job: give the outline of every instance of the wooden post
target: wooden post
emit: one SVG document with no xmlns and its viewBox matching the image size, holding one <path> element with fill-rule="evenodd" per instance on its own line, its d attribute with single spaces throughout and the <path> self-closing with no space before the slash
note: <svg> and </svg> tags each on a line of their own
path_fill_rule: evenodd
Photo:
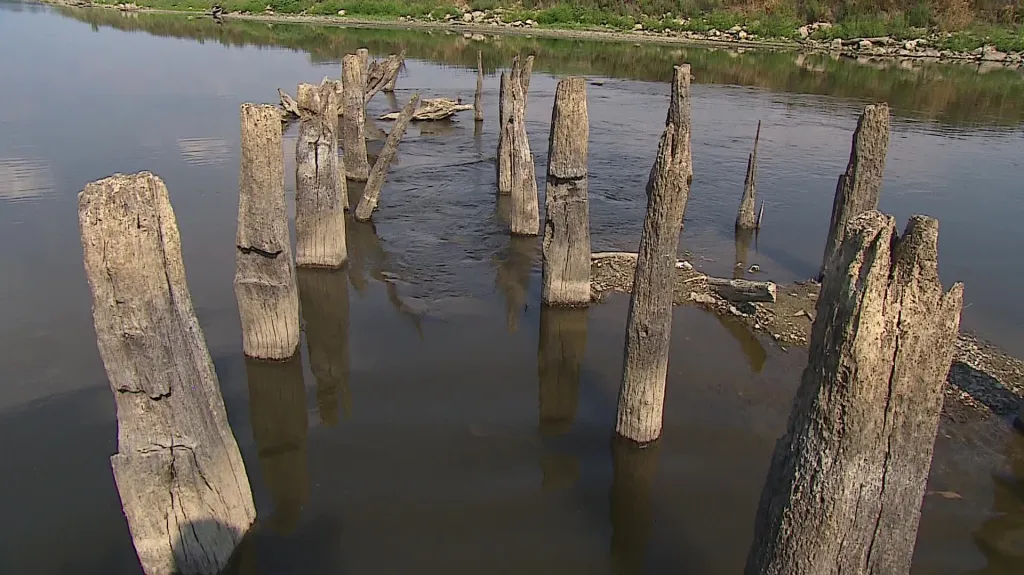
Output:
<svg viewBox="0 0 1024 575">
<path fill-rule="evenodd" d="M 758 124 L 752 153 L 748 157 L 748 163 L 744 185 L 744 189 L 735 224 L 736 230 L 745 230 L 756 229 L 759 221 L 755 214 L 756 202 L 756 191 L 757 151 L 761 126 L 760 120 Z"/>
<path fill-rule="evenodd" d="M 543 245 L 542 301 L 550 305 L 587 306 L 590 300 L 590 245 L 587 185 L 588 171 L 587 163 L 589 128 L 585 81 L 579 77 L 571 77 L 559 81 L 553 105 L 549 146 L 546 197 L 546 220 Z"/>
<path fill-rule="evenodd" d="M 889 138 L 890 121 L 888 104 L 867 105 L 859 120 L 853 138 L 850 159 L 845 173 L 839 177 L 823 259 L 819 276 L 823 278 L 830 260 L 834 257 L 843 240 L 848 222 L 858 214 L 878 208 Z"/>
<path fill-rule="evenodd" d="M 144 172 L 133 175 L 117 175 L 87 185 L 79 197 L 79 219 L 86 275 L 91 292 L 97 343 L 117 406 L 118 446 L 110 461 L 122 505 L 141 565 L 147 575 L 220 573 L 256 516 L 245 467 L 228 423 L 218 379 L 193 308 L 183 266 L 179 234 L 166 188 L 157 176 Z M 280 126 L 279 112 L 273 121 Z"/>
<path fill-rule="evenodd" d="M 305 321 L 307 350 L 311 370 L 317 385 L 316 397 L 321 422 L 326 426 L 335 426 L 338 422 L 338 397 L 340 392 L 343 409 L 348 413 L 350 404 L 348 389 L 349 371 L 349 347 L 348 343 L 349 313 L 348 274 L 345 270 L 326 270 L 298 269 L 297 275 L 302 314 Z"/>
<path fill-rule="evenodd" d="M 515 62 L 509 80 L 507 90 L 510 94 L 511 110 L 507 111 L 509 118 L 507 123 L 503 125 L 501 135 L 501 155 L 498 161 L 505 160 L 509 169 L 501 169 L 501 175 L 503 179 L 508 176 L 504 183 L 508 186 L 511 197 L 510 232 L 514 235 L 537 235 L 539 231 L 539 211 L 534 159 L 530 149 L 525 123 L 526 94 L 522 77 L 523 69 Z"/>
<path fill-rule="evenodd" d="M 623 373 L 618 402 L 616 433 L 643 444 L 657 439 L 661 433 L 672 318 L 672 300 L 678 242 L 692 178 L 690 131 L 690 65 L 684 64 L 674 68 L 671 98 L 665 129 L 659 145 L 658 155 L 651 170 L 647 187 L 648 205 L 640 242 L 639 252 L 627 322 Z"/>
<path fill-rule="evenodd" d="M 952 360 L 962 304 L 962 284 L 956 284 L 945 295 L 937 274 L 938 221 L 922 216 L 912 216 L 902 237 L 897 238 L 893 218 L 871 210 L 848 221 L 843 241 L 826 271 L 811 337 L 809 357 L 784 437 L 778 442 L 763 490 L 755 524 L 755 538 L 746 563 L 746 575 L 909 574 L 943 398 L 943 386 Z"/>
<path fill-rule="evenodd" d="M 365 91 L 365 102 L 369 102 L 378 91 L 393 92 L 396 79 L 405 56 L 404 50 L 399 54 L 395 54 L 389 55 L 384 61 L 375 61 L 369 65 L 367 76 Z"/>
<path fill-rule="evenodd" d="M 587 323 L 587 310 L 542 306 L 540 313 L 540 331 L 538 352 L 539 408 L 540 431 L 543 436 L 554 436 L 566 434 L 573 424 L 578 406 L 580 370 L 586 351 Z"/>
<path fill-rule="evenodd" d="M 523 94 L 523 106 L 525 107 L 528 94 L 534 60 L 534 56 L 530 55 L 523 62 L 521 67 L 520 78 Z"/>
<path fill-rule="evenodd" d="M 364 92 L 360 59 L 355 55 L 347 55 L 343 57 L 342 68 L 343 76 L 342 81 L 343 93 L 341 105 L 343 110 L 340 124 L 342 155 L 347 178 L 356 181 L 366 181 L 369 169 L 365 139 L 365 125 Z"/>
<path fill-rule="evenodd" d="M 282 138 L 280 113 L 275 107 L 267 105 L 243 104 L 241 108 L 241 165 L 239 211 L 236 241 L 236 271 L 234 284 L 241 320 L 244 352 L 246 356 L 263 359 L 284 359 L 294 355 L 299 340 L 298 301 L 288 228 L 283 176 Z"/>
<path fill-rule="evenodd" d="M 610 494 L 610 517 L 612 530 L 610 546 L 611 562 L 615 573 L 640 573 L 644 571 L 647 547 L 653 528 L 653 502 L 651 498 L 651 490 L 657 471 L 660 443 L 640 446 L 622 437 L 612 437 L 612 448 L 613 476 Z"/>
<path fill-rule="evenodd" d="M 367 86 L 370 61 L 369 60 L 369 52 L 367 48 L 358 48 L 355 53 L 359 60 L 362 80 L 362 86 L 365 94 Z"/>
<path fill-rule="evenodd" d="M 344 211 L 347 194 L 345 178 L 339 174 L 336 127 L 338 122 L 336 89 L 332 82 L 326 82 L 319 87 L 301 83 L 298 90 L 300 114 L 300 124 L 295 153 L 296 165 L 296 264 L 300 266 L 321 267 L 340 267 L 347 259 Z"/>
<path fill-rule="evenodd" d="M 505 151 L 505 127 L 508 123 L 512 108 L 511 93 L 506 72 L 501 72 L 499 86 L 499 111 L 498 144 L 496 156 L 496 173 L 499 195 L 509 195 L 511 191 L 511 162 Z M 517 60 L 513 58 L 513 67 L 517 66 Z"/>
<path fill-rule="evenodd" d="M 269 523 L 276 532 L 282 535 L 291 534 L 298 525 L 302 509 L 308 501 L 310 490 L 307 451 L 308 424 L 301 358 L 297 354 L 288 360 L 271 362 L 247 358 L 245 363 L 248 383 L 250 415 L 254 439 L 257 447 L 259 464 L 273 503 Z"/>
<path fill-rule="evenodd" d="M 477 122 L 482 122 L 484 118 L 483 113 L 482 95 L 483 85 L 483 74 L 482 51 L 478 51 L 477 58 L 477 77 L 476 88 L 474 98 L 474 120 Z"/>
<path fill-rule="evenodd" d="M 383 91 L 386 93 L 392 93 L 396 90 L 397 81 L 401 68 L 404 63 L 405 53 L 403 49 L 398 58 L 398 65 L 390 76 L 389 80 L 384 84 Z"/>
<path fill-rule="evenodd" d="M 402 111 L 392 128 L 384 145 L 370 173 L 361 199 L 354 214 L 358 221 L 368 221 L 377 205 L 382 187 L 389 167 L 397 152 L 397 148 L 416 109 L 419 98 L 419 93 L 413 95 Z"/>
</svg>

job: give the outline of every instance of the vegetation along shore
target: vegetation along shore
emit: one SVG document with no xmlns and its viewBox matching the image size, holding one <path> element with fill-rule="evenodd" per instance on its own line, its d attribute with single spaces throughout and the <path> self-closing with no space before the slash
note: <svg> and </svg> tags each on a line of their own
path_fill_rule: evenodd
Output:
<svg viewBox="0 0 1024 575">
<path fill-rule="evenodd" d="M 718 0 L 643 0 L 628 3 L 605 0 L 584 0 L 570 4 L 544 1 L 508 2 L 501 0 L 409 0 L 224 0 L 217 4 L 226 18 L 316 22 L 361 26 L 401 25 L 406 27 L 459 29 L 469 34 L 495 32 L 535 36 L 607 39 L 640 42 L 732 44 L 743 46 L 768 46 L 860 58 L 910 58 L 982 63 L 988 66 L 1024 67 L 1024 2 L 1020 0 L 939 0 L 935 2 L 908 0 L 871 0 L 864 2 L 801 0 L 752 1 Z M 81 6 L 103 6 L 128 11 L 149 10 L 208 14 L 215 3 L 208 0 L 140 0 L 128 4 L 112 0 L 46 0 L 51 3 Z"/>
</svg>

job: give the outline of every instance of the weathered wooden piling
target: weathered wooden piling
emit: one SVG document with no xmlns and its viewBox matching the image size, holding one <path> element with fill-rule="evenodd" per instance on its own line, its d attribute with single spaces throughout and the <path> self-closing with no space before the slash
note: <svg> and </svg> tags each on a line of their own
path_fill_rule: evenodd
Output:
<svg viewBox="0 0 1024 575">
<path fill-rule="evenodd" d="M 482 95 L 483 85 L 483 74 L 482 51 L 478 51 L 477 58 L 477 75 L 476 88 L 474 98 L 474 120 L 477 122 L 482 122 L 484 118 L 483 113 Z"/>
<path fill-rule="evenodd" d="M 305 324 L 307 351 L 311 371 L 316 380 L 316 399 L 321 422 L 326 426 L 335 426 L 339 420 L 338 411 L 339 393 L 343 409 L 348 413 L 350 404 L 348 385 L 350 368 L 349 355 L 349 317 L 348 270 L 298 269 L 297 276 L 302 314 Z"/>
<path fill-rule="evenodd" d="M 368 69 L 365 90 L 365 102 L 369 102 L 378 91 L 390 92 L 394 92 L 394 85 L 405 56 L 404 50 L 399 54 L 392 54 L 382 61 L 375 61 L 370 64 Z"/>
<path fill-rule="evenodd" d="M 834 256 L 843 240 L 849 221 L 858 214 L 878 208 L 889 138 L 890 114 L 888 103 L 866 106 L 853 136 L 850 158 L 845 172 L 839 177 L 835 194 L 829 230 L 819 277 L 824 275 L 830 259 Z"/>
<path fill-rule="evenodd" d="M 590 300 L 590 249 L 588 195 L 587 191 L 589 122 L 587 106 L 585 80 L 579 77 L 570 77 L 560 81 L 556 90 L 550 130 L 546 193 L 546 219 L 543 242 L 542 301 L 550 305 L 573 306 L 587 306 Z"/>
<path fill-rule="evenodd" d="M 674 68 L 671 98 L 665 128 L 647 186 L 648 204 L 641 239 L 627 323 L 623 373 L 619 396 L 616 431 L 620 435 L 640 443 L 653 441 L 661 435 L 669 346 L 671 333 L 673 288 L 678 242 L 692 178 L 690 102 L 690 65 L 684 64 Z"/>
<path fill-rule="evenodd" d="M 284 190 L 281 115 L 275 107 L 267 105 L 243 104 L 241 108 L 241 159 L 238 225 L 236 239 L 236 270 L 234 285 L 240 315 L 245 356 L 263 359 L 284 359 L 294 355 L 299 339 L 298 301 L 291 250 Z"/>
<path fill-rule="evenodd" d="M 193 309 L 182 260 L 180 238 L 166 188 L 160 178 L 145 172 L 133 175 L 117 175 L 87 185 L 79 197 L 79 219 L 86 275 L 92 296 L 97 343 L 117 406 L 118 450 L 111 458 L 114 478 L 138 557 L 146 575 L 206 575 L 220 572 L 256 516 L 246 471 L 228 421 L 215 369 Z"/>
<path fill-rule="evenodd" d="M 343 92 L 341 104 L 343 110 L 340 125 L 342 156 L 347 178 L 354 181 L 366 181 L 369 171 L 365 138 L 365 122 L 364 93 L 361 64 L 358 56 L 352 54 L 344 56 L 342 63 L 342 86 Z"/>
<path fill-rule="evenodd" d="M 750 229 L 746 229 L 738 227 L 734 229 L 734 246 L 735 254 L 733 272 L 733 279 L 742 279 L 749 268 L 750 263 L 749 254 L 749 248 L 754 237 L 755 231 Z"/>
<path fill-rule="evenodd" d="M 746 563 L 746 575 L 903 574 L 909 573 L 943 399 L 943 386 L 951 364 L 962 305 L 962 284 L 957 284 L 945 295 L 937 273 L 938 221 L 922 216 L 912 216 L 902 237 L 897 238 L 893 218 L 871 210 L 848 220 L 843 240 L 826 270 L 812 332 L 808 360 L 784 437 L 777 444 L 761 498 L 755 525 L 755 538 Z"/>
<path fill-rule="evenodd" d="M 360 48 L 355 51 L 355 54 L 359 59 L 362 82 L 362 86 L 365 92 L 368 81 L 370 61 L 369 58 L 369 50 L 366 48 Z"/>
<path fill-rule="evenodd" d="M 758 228 L 759 220 L 755 214 L 756 204 L 756 187 L 757 153 L 761 124 L 759 120 L 757 127 L 752 153 L 748 157 L 748 162 L 744 185 L 744 189 L 735 224 L 737 230 L 747 229 L 748 230 Z"/>
<path fill-rule="evenodd" d="M 296 163 L 296 264 L 300 266 L 323 267 L 340 267 L 347 259 L 344 211 L 347 194 L 345 178 L 339 171 L 337 146 L 338 100 L 335 84 L 329 81 L 318 87 L 308 84 L 300 84 L 297 92 L 300 115 L 300 123 L 295 155 Z"/>
<path fill-rule="evenodd" d="M 532 70 L 534 62 L 534 56 L 530 54 L 522 63 L 520 73 L 520 81 L 522 86 L 523 96 L 523 105 L 525 109 L 529 88 L 532 75 Z"/>
<path fill-rule="evenodd" d="M 573 425 L 578 405 L 580 376 L 580 371 L 586 350 L 587 326 L 587 310 L 542 306 L 540 313 L 540 329 L 538 351 L 539 413 L 540 433 L 545 436 L 555 436 L 567 433 Z"/>
<path fill-rule="evenodd" d="M 534 159 L 530 149 L 525 123 L 525 113 L 526 99 L 523 83 L 523 70 L 516 58 L 506 85 L 508 100 L 502 113 L 507 115 L 507 121 L 501 126 L 499 154 L 499 193 L 511 194 L 510 231 L 513 235 L 537 235 L 539 231 L 539 211 Z"/>
<path fill-rule="evenodd" d="M 402 111 L 392 128 L 382 149 L 369 174 L 363 194 L 355 212 L 356 219 L 362 221 L 368 221 L 377 205 L 382 187 L 388 170 L 397 152 L 397 148 L 416 109 L 419 98 L 419 93 L 413 95 Z"/>
</svg>

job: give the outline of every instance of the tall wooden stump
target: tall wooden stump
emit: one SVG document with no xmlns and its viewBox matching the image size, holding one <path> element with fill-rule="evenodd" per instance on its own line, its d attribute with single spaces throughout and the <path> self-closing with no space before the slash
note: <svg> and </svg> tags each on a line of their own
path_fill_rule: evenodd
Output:
<svg viewBox="0 0 1024 575">
<path fill-rule="evenodd" d="M 830 260 L 835 255 L 843 241 L 849 221 L 858 214 L 878 208 L 889 138 L 890 121 L 888 104 L 867 105 L 860 118 L 853 138 L 850 158 L 846 171 L 840 176 L 837 184 L 829 229 L 820 274 L 824 276 Z"/>
<path fill-rule="evenodd" d="M 382 187 L 388 170 L 397 152 L 398 146 L 416 109 L 419 98 L 419 93 L 413 95 L 401 112 L 392 129 L 370 173 L 361 199 L 355 211 L 355 218 L 361 221 L 368 221 L 377 205 Z"/>
<path fill-rule="evenodd" d="M 757 151 L 761 126 L 760 120 L 758 123 L 753 149 L 751 153 L 748 157 L 748 162 L 744 185 L 744 190 L 734 227 L 738 230 L 749 230 L 756 229 L 759 225 L 758 217 L 755 213 L 756 203 L 756 189 Z"/>
<path fill-rule="evenodd" d="M 669 110 L 657 157 L 651 171 L 647 185 L 648 205 L 641 237 L 627 324 L 623 373 L 618 402 L 616 433 L 643 444 L 657 439 L 661 433 L 672 318 L 672 302 L 678 244 L 692 176 L 690 133 L 690 65 L 675 66 Z"/>
<path fill-rule="evenodd" d="M 540 314 L 540 329 L 538 353 L 539 407 L 540 433 L 545 436 L 563 435 L 571 429 L 576 415 L 579 393 L 580 370 L 586 351 L 587 325 L 587 310 L 542 306 Z"/>
<path fill-rule="evenodd" d="M 587 185 L 588 169 L 587 164 L 589 129 L 585 82 L 583 78 L 573 77 L 559 81 L 553 106 L 549 146 L 546 194 L 546 219 L 543 243 L 542 301 L 550 305 L 587 306 L 590 300 L 590 245 Z"/>
<path fill-rule="evenodd" d="M 474 120 L 477 122 L 482 122 L 484 118 L 483 113 L 482 95 L 483 85 L 483 74 L 482 51 L 478 51 L 477 58 L 477 75 L 476 88 L 474 98 Z"/>
<path fill-rule="evenodd" d="M 616 573 L 644 573 L 645 557 L 653 526 L 653 502 L 651 498 L 651 488 L 657 472 L 659 443 L 640 446 L 622 437 L 614 437 L 612 441 L 613 477 L 610 493 L 610 521 L 612 528 L 610 549 L 613 568 Z"/>
<path fill-rule="evenodd" d="M 761 498 L 755 526 L 755 539 L 745 565 L 747 575 L 904 574 L 909 572 L 943 398 L 943 386 L 951 364 L 962 304 L 962 284 L 957 284 L 945 295 L 937 275 L 938 221 L 921 216 L 912 217 L 902 237 L 897 238 L 893 219 L 872 210 L 850 219 L 844 239 L 826 271 L 812 331 L 809 357 L 784 437 L 777 444 Z"/>
<path fill-rule="evenodd" d="M 117 406 L 118 452 L 110 458 L 114 477 L 138 556 L 146 575 L 194 574 L 211 575 L 221 571 L 256 516 L 246 471 L 228 421 L 215 370 L 194 312 L 182 262 L 180 238 L 166 188 L 158 177 L 146 172 L 133 175 L 118 175 L 87 185 L 79 197 L 79 218 L 86 275 L 91 290 L 97 343 Z"/>
<path fill-rule="evenodd" d="M 525 107 L 528 96 L 529 87 L 532 75 L 532 71 L 534 62 L 534 56 L 530 55 L 523 61 L 520 72 L 520 82 L 522 86 L 523 96 L 523 106 Z"/>
<path fill-rule="evenodd" d="M 323 267 L 339 267 L 348 259 L 345 238 L 344 207 L 347 194 L 345 178 L 339 172 L 337 146 L 338 100 L 334 82 L 326 82 L 319 87 L 301 83 L 297 92 L 300 115 L 300 124 L 296 148 L 296 264 L 300 266 Z"/>
<path fill-rule="evenodd" d="M 274 106 L 243 104 L 241 108 L 241 159 L 239 213 L 236 240 L 236 271 L 234 284 L 242 326 L 244 355 L 262 359 L 284 359 L 294 355 L 299 340 L 298 301 L 290 244 L 283 178 L 282 138 L 280 113 Z"/>
<path fill-rule="evenodd" d="M 525 123 L 526 94 L 523 83 L 523 70 L 516 58 L 505 88 L 507 99 L 502 111 L 507 117 L 507 121 L 501 125 L 498 161 L 499 165 L 499 193 L 511 194 L 510 231 L 513 235 L 537 235 L 539 231 L 539 211 L 534 159 L 529 146 Z"/>
<path fill-rule="evenodd" d="M 349 314 L 348 273 L 344 270 L 324 270 L 298 269 L 297 274 L 300 299 L 306 334 L 307 351 L 311 370 L 316 380 L 316 399 L 321 422 L 327 426 L 337 425 L 339 418 L 338 408 L 339 394 L 345 413 L 349 411 L 348 383 L 349 379 L 349 346 L 348 342 Z"/>
<path fill-rule="evenodd" d="M 366 48 L 360 48 L 355 51 L 355 56 L 357 56 L 359 61 L 362 78 L 362 85 L 365 93 L 365 91 L 368 81 L 368 75 L 370 62 L 369 59 L 369 50 Z"/>
<path fill-rule="evenodd" d="M 348 179 L 361 182 L 367 180 L 369 169 L 365 139 L 365 119 L 362 65 L 358 56 L 352 54 L 344 56 L 342 63 L 342 115 L 340 119 L 341 145 L 343 149 L 342 157 Z"/>
<path fill-rule="evenodd" d="M 302 509 L 308 501 L 310 487 L 307 452 L 308 425 L 301 359 L 297 355 L 282 362 L 270 362 L 246 358 L 251 423 L 261 470 L 273 502 L 273 508 L 269 522 L 275 531 L 284 535 L 292 533 L 298 525 Z"/>
</svg>

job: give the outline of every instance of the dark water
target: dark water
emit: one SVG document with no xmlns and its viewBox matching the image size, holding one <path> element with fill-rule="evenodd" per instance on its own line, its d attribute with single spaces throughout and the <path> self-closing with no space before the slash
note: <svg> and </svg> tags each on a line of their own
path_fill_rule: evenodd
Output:
<svg viewBox="0 0 1024 575">
<path fill-rule="evenodd" d="M 925 212 L 941 219 L 941 278 L 967 282 L 965 324 L 1019 354 L 1024 352 L 1024 305 L 1015 297 L 1024 211 L 1024 77 L 1016 72 L 933 66 L 887 69 L 821 57 L 510 38 L 475 40 L 456 35 L 207 21 L 0 3 L 0 270 L 0 510 L 0 573 L 138 573 L 107 459 L 116 449 L 113 404 L 95 346 L 78 237 L 75 194 L 88 182 L 116 172 L 153 171 L 166 180 L 178 219 L 191 293 L 212 354 L 257 501 L 260 524 L 241 556 L 245 573 L 738 573 L 749 545 L 754 510 L 773 442 L 782 429 L 804 355 L 779 351 L 728 320 L 687 308 L 676 310 L 664 438 L 655 449 L 635 451 L 611 442 L 627 297 L 577 313 L 539 308 L 538 242 L 507 239 L 494 200 L 494 122 L 477 134 L 469 119 L 409 129 L 375 215 L 376 225 L 349 225 L 350 267 L 339 273 L 299 271 L 304 327 L 301 361 L 272 365 L 244 361 L 232 286 L 237 192 L 239 103 L 276 100 L 276 90 L 337 73 L 339 56 L 365 44 L 378 56 L 406 47 L 410 58 L 396 97 L 472 95 L 477 48 L 492 71 L 520 49 L 538 54 L 527 119 L 541 175 L 556 75 L 585 74 L 605 83 L 589 87 L 591 216 L 594 250 L 635 250 L 645 204 L 643 189 L 664 118 L 672 62 L 693 62 L 694 180 L 682 245 L 706 271 L 728 275 L 734 261 L 732 223 L 754 128 L 763 119 L 759 192 L 767 200 L 766 226 L 749 258 L 778 281 L 810 276 L 819 260 L 836 178 L 845 166 L 856 115 L 865 101 L 888 100 L 895 112 L 882 208 L 900 218 Z M 1002 427 L 942 432 L 930 489 L 963 497 L 926 497 L 915 573 L 1019 573 L 1024 563 L 1024 447 Z M 497 80 L 492 74 L 485 81 L 486 116 L 495 117 Z M 381 95 L 370 105 L 373 118 L 398 104 Z M 286 173 L 293 172 L 294 128 L 286 137 Z"/>
</svg>

